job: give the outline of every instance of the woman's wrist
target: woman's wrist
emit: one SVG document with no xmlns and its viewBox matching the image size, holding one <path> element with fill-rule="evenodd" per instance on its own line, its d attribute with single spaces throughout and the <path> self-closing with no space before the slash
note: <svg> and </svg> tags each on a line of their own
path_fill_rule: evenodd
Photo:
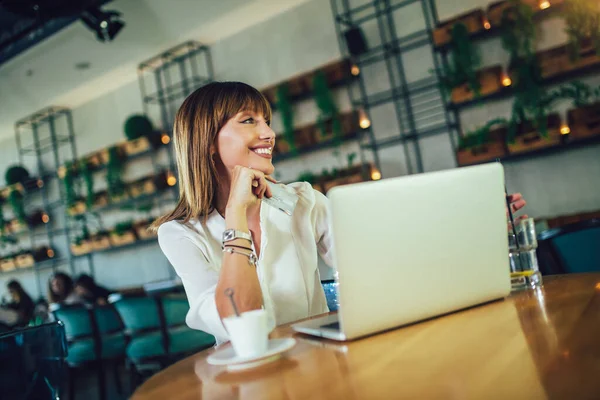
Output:
<svg viewBox="0 0 600 400">
<path fill-rule="evenodd" d="M 248 233 L 248 227 L 246 211 L 246 207 L 242 206 L 231 206 L 227 205 L 225 213 L 226 229 L 234 229 L 243 231 Z"/>
</svg>

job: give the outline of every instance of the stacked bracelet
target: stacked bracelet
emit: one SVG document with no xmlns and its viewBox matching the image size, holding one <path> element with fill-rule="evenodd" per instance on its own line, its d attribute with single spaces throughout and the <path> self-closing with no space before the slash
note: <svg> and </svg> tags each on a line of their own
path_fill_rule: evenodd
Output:
<svg viewBox="0 0 600 400">
<path fill-rule="evenodd" d="M 225 252 L 231 254 L 239 254 L 248 257 L 249 263 L 250 265 L 255 266 L 256 266 L 257 260 L 258 262 L 256 255 L 249 248 L 250 252 L 248 253 L 237 250 L 233 247 L 240 247 L 242 246 L 238 246 L 228 245 L 223 247 L 223 252 Z"/>
</svg>

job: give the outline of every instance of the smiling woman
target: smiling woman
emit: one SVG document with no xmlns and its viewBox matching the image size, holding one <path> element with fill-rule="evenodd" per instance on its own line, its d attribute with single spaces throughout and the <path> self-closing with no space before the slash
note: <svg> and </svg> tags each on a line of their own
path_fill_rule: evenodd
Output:
<svg viewBox="0 0 600 400">
<path fill-rule="evenodd" d="M 270 327 L 329 311 L 318 273 L 318 253 L 330 264 L 332 243 L 328 221 L 328 200 L 307 183 L 280 185 L 279 189 L 299 199 L 291 217 L 261 201 L 265 197 L 271 197 L 271 189 L 267 181 L 275 182 L 270 176 L 274 170 L 272 159 L 275 135 L 270 127 L 271 111 L 268 102 L 259 91 L 246 84 L 237 82 L 213 82 L 195 91 L 183 103 L 177 114 L 174 126 L 174 139 L 180 186 L 180 199 L 175 209 L 155 222 L 161 248 L 182 280 L 190 305 L 186 320 L 189 326 L 214 334 L 219 342 L 228 340 L 229 336 L 221 320 L 235 313 L 232 299 L 239 312 L 265 308 Z M 231 288 L 234 294 L 231 299 L 224 293 Z"/>
</svg>

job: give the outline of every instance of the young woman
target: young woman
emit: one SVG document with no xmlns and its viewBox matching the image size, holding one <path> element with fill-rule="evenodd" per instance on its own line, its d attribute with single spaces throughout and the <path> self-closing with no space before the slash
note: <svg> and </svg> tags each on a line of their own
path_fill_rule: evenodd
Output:
<svg viewBox="0 0 600 400">
<path fill-rule="evenodd" d="M 198 89 L 185 100 L 177 113 L 174 128 L 174 140 L 180 187 L 180 199 L 175 209 L 155 222 L 160 247 L 182 280 L 190 305 L 187 321 L 189 326 L 213 334 L 220 343 L 229 339 L 221 320 L 234 312 L 225 290 L 231 288 L 239 313 L 263 307 L 268 311 L 271 327 L 328 311 L 318 271 L 318 254 L 330 265 L 332 242 L 327 218 L 328 206 L 326 197 L 305 182 L 280 186 L 299 199 L 292 217 L 263 203 L 262 198 L 272 196 L 266 181 L 274 182 L 270 176 L 274 170 L 272 162 L 275 134 L 270 127 L 271 111 L 268 101 L 255 88 L 240 82 L 215 82 Z"/>
<path fill-rule="evenodd" d="M 60 272 L 58 272 L 50 277 L 48 284 L 48 291 L 49 303 L 65 304 L 67 305 L 71 304 L 84 303 L 83 299 L 75 293 L 72 279 L 67 274 Z"/>
<path fill-rule="evenodd" d="M 18 281 L 14 280 L 8 281 L 7 287 L 12 301 L 5 306 L 5 314 L 9 311 L 13 312 L 14 317 L 8 325 L 22 326 L 27 325 L 33 316 L 35 306 L 33 301 Z"/>
</svg>

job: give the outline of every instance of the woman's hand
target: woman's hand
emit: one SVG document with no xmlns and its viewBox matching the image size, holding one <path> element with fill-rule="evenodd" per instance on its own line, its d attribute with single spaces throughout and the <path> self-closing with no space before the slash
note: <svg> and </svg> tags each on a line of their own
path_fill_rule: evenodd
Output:
<svg viewBox="0 0 600 400">
<path fill-rule="evenodd" d="M 229 197 L 226 208 L 245 209 L 254 204 L 265 196 L 270 198 L 272 195 L 271 190 L 267 184 L 267 180 L 274 182 L 274 179 L 257 170 L 241 166 L 236 166 L 233 171 Z"/>
<path fill-rule="evenodd" d="M 507 199 L 513 214 L 524 207 L 526 203 L 521 193 L 515 193 L 513 194 L 507 195 Z M 528 215 L 524 214 L 524 215 L 518 217 L 514 216 L 514 223 L 516 224 L 522 220 L 527 219 Z M 509 212 L 507 208 L 506 213 L 508 219 Z M 509 226 L 509 230 L 513 228 Z"/>
</svg>

